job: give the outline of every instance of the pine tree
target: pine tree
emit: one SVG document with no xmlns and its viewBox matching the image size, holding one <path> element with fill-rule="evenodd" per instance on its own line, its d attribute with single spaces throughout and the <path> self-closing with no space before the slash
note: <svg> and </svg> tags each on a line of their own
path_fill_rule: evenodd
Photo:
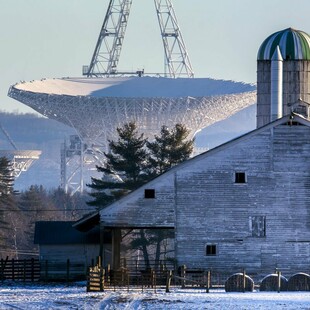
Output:
<svg viewBox="0 0 310 310">
<path fill-rule="evenodd" d="M 122 128 L 117 128 L 118 135 L 119 137 L 117 142 L 109 141 L 110 153 L 105 153 L 106 163 L 104 167 L 97 166 L 97 170 L 105 175 L 100 179 L 92 178 L 92 182 L 93 183 L 86 185 L 94 191 L 89 194 L 95 199 L 87 204 L 102 207 L 103 207 L 129 192 L 137 188 L 147 181 L 146 171 L 147 163 L 147 152 L 145 148 L 146 140 L 143 135 L 138 133 L 136 124 L 134 122 L 130 122 Z"/>
<path fill-rule="evenodd" d="M 14 188 L 13 190 L 14 181 L 13 172 L 13 168 L 11 162 L 5 157 L 0 157 L 0 202 L 5 202 L 5 201 L 10 194 L 13 194 Z"/>
<path fill-rule="evenodd" d="M 147 142 L 147 147 L 149 151 L 150 155 L 150 171 L 153 176 L 159 175 L 181 162 L 187 160 L 190 156 L 193 150 L 194 143 L 194 139 L 187 140 L 190 133 L 188 129 L 181 124 L 176 124 L 174 128 L 170 131 L 167 126 L 162 126 L 160 136 L 155 136 L 155 140 L 152 142 Z"/>
<path fill-rule="evenodd" d="M 10 227 L 8 223 L 7 214 L 8 210 L 14 206 L 14 196 L 13 198 L 14 191 L 13 186 L 14 184 L 13 169 L 12 165 L 9 160 L 5 157 L 0 157 L 0 245 L 5 247 L 8 242 L 8 237 L 10 234 Z"/>
</svg>

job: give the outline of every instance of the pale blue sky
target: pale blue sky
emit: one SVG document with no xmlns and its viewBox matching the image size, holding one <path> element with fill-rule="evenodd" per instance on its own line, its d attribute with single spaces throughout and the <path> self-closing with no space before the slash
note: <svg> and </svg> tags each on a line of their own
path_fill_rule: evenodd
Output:
<svg viewBox="0 0 310 310">
<path fill-rule="evenodd" d="M 18 102 L 7 97 L 9 86 L 21 80 L 31 80 L 43 78 L 74 76 L 81 76 L 82 66 L 89 63 L 103 20 L 108 0 L 0 0 L 0 71 L 0 110 L 26 112 L 31 110 Z M 310 0 L 174 0 L 173 2 L 196 76 L 250 82 L 256 82 L 256 57 L 259 46 L 266 37 L 276 31 L 291 27 L 310 33 Z M 123 70 L 135 70 L 142 67 L 149 72 L 163 72 L 163 50 L 153 0 L 133 0 L 132 8 L 119 66 Z"/>
</svg>

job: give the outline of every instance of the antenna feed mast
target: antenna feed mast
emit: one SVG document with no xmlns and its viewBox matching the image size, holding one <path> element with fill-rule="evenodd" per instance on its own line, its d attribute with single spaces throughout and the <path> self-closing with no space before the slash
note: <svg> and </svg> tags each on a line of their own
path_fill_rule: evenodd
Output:
<svg viewBox="0 0 310 310">
<path fill-rule="evenodd" d="M 142 76 L 145 70 L 139 70 L 135 72 L 119 72 L 117 69 L 127 26 L 131 7 L 133 0 L 110 0 L 104 20 L 91 61 L 89 66 L 83 66 L 83 75 L 90 77 L 106 77 L 126 74 Z M 183 77 L 194 77 L 193 71 L 185 45 L 171 1 L 172 0 L 154 0 L 163 43 L 165 56 L 165 74 L 172 78 Z"/>
</svg>

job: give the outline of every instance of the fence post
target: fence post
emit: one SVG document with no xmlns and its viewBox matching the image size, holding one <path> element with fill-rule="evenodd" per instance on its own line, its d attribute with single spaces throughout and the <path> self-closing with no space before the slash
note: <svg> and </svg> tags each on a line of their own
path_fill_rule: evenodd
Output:
<svg viewBox="0 0 310 310">
<path fill-rule="evenodd" d="M 243 270 L 243 293 L 245 293 L 246 289 L 246 273 L 244 268 Z"/>
<path fill-rule="evenodd" d="M 101 256 L 98 256 L 97 259 L 97 263 L 98 267 L 101 267 Z"/>
<path fill-rule="evenodd" d="M 27 281 L 26 280 L 26 274 L 27 262 L 25 258 L 23 261 L 23 282 Z"/>
<path fill-rule="evenodd" d="M 92 273 L 91 275 L 93 268 L 94 267 L 88 267 L 87 280 L 87 292 L 90 292 L 91 290 L 91 279 Z"/>
<path fill-rule="evenodd" d="M 31 281 L 34 282 L 34 258 L 31 258 Z"/>
<path fill-rule="evenodd" d="M 111 266 L 109 263 L 107 266 L 107 273 L 106 278 L 108 285 L 111 285 Z"/>
<path fill-rule="evenodd" d="M 169 293 L 170 291 L 170 287 L 172 275 L 172 270 L 170 270 L 167 272 L 166 287 L 166 293 Z"/>
<path fill-rule="evenodd" d="M 4 261 L 2 258 L 1 260 L 0 275 L 0 280 L 2 280 L 3 282 L 4 278 L 4 268 L 5 264 L 4 266 Z"/>
<path fill-rule="evenodd" d="M 100 280 L 100 291 L 104 291 L 104 268 L 100 267 L 100 278 L 99 276 Z"/>
<path fill-rule="evenodd" d="M 152 275 L 151 278 L 152 276 L 152 289 L 154 286 L 154 290 L 156 294 L 156 275 L 155 270 L 152 269 L 151 271 Z"/>
<path fill-rule="evenodd" d="M 66 268 L 66 281 L 69 282 L 70 274 L 70 259 L 67 259 Z"/>
<path fill-rule="evenodd" d="M 186 281 L 185 283 L 186 271 L 186 265 L 182 265 L 181 268 L 181 279 L 182 277 L 181 283 L 181 287 L 184 288 L 185 288 L 185 285 Z"/>
<path fill-rule="evenodd" d="M 48 279 L 48 260 L 45 260 L 45 280 L 47 283 Z"/>
<path fill-rule="evenodd" d="M 211 283 L 211 273 L 209 269 L 207 272 L 207 284 L 206 293 L 209 293 L 209 291 Z"/>
<path fill-rule="evenodd" d="M 13 258 L 12 260 L 12 279 L 14 282 L 15 278 L 15 262 Z"/>
<path fill-rule="evenodd" d="M 277 271 L 277 281 L 278 279 L 277 284 L 277 290 L 279 294 L 281 290 L 281 272 L 279 271 Z"/>
</svg>

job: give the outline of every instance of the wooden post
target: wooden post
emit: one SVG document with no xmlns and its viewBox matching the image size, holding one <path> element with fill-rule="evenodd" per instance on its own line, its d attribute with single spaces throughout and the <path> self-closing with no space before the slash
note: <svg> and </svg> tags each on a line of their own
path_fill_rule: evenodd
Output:
<svg viewBox="0 0 310 310">
<path fill-rule="evenodd" d="M 91 284 L 90 286 L 91 278 L 91 274 L 93 267 L 89 267 L 88 269 L 87 278 L 87 290 L 85 291 L 90 292 L 91 290 Z"/>
<path fill-rule="evenodd" d="M 129 292 L 130 280 L 129 275 L 129 271 L 127 274 L 127 292 Z"/>
<path fill-rule="evenodd" d="M 186 280 L 185 282 L 186 272 L 186 265 L 182 265 L 181 268 L 181 279 L 182 277 L 181 283 L 181 287 L 184 288 L 185 288 Z"/>
<path fill-rule="evenodd" d="M 99 275 L 100 287 L 100 291 L 104 291 L 104 270 L 101 266 L 99 269 L 100 273 L 99 271 L 100 277 Z"/>
<path fill-rule="evenodd" d="M 101 257 L 101 263 L 103 260 L 103 265 L 105 264 L 105 260 L 104 253 L 105 255 L 104 246 L 104 227 L 100 222 L 100 244 L 99 253 L 99 257 Z"/>
<path fill-rule="evenodd" d="M 118 229 L 116 228 L 112 230 L 112 269 L 115 271 L 120 268 L 120 254 L 121 236 L 121 229 Z"/>
<path fill-rule="evenodd" d="M 101 256 L 98 256 L 97 259 L 97 266 L 100 267 L 101 267 L 102 263 L 101 262 Z"/>
<path fill-rule="evenodd" d="M 69 282 L 70 274 L 70 259 L 67 259 L 66 268 L 66 281 Z"/>
<path fill-rule="evenodd" d="M 207 272 L 207 282 L 206 293 L 209 293 L 209 291 L 211 284 L 211 272 L 209 269 Z"/>
<path fill-rule="evenodd" d="M 278 279 L 277 284 L 277 290 L 279 294 L 281 290 L 281 272 L 279 271 L 277 271 L 277 281 Z"/>
<path fill-rule="evenodd" d="M 157 291 L 156 288 L 156 275 L 155 270 L 152 270 L 152 274 L 153 282 L 154 289 L 155 295 Z"/>
<path fill-rule="evenodd" d="M 15 262 L 13 258 L 12 260 L 12 279 L 14 282 L 15 278 Z"/>
<path fill-rule="evenodd" d="M 166 287 L 166 293 L 169 293 L 170 291 L 170 287 L 172 275 L 172 270 L 170 270 L 167 272 Z"/>
<path fill-rule="evenodd" d="M 45 280 L 47 283 L 48 279 L 48 260 L 45 260 Z"/>
<path fill-rule="evenodd" d="M 23 282 L 27 281 L 26 280 L 26 274 L 27 262 L 25 258 L 23 261 Z"/>
<path fill-rule="evenodd" d="M 109 286 L 111 283 L 111 266 L 109 263 L 107 266 L 107 280 Z"/>
<path fill-rule="evenodd" d="M 245 293 L 246 289 L 246 273 L 244 268 L 243 270 L 243 293 Z"/>
<path fill-rule="evenodd" d="M 3 282 L 4 278 L 4 261 L 5 260 L 1 259 L 1 263 L 0 274 L 0 280 L 2 280 Z"/>
<path fill-rule="evenodd" d="M 34 258 L 32 258 L 31 261 L 31 281 L 34 282 Z"/>
</svg>

